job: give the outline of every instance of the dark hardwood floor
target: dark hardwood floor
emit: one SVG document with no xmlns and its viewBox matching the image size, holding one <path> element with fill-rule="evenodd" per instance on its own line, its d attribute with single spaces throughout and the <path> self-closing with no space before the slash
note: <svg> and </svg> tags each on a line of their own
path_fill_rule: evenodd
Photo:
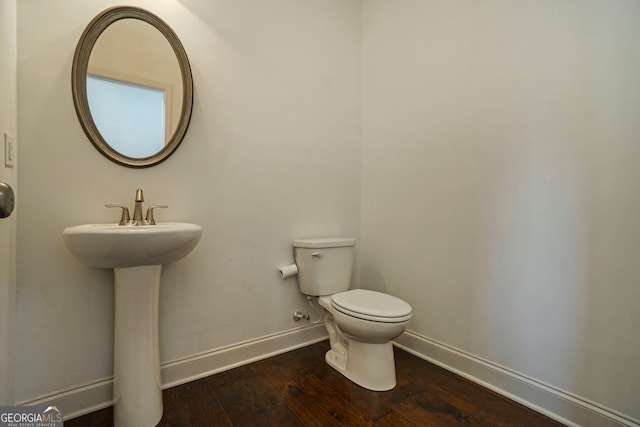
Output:
<svg viewBox="0 0 640 427">
<path fill-rule="evenodd" d="M 326 341 L 163 391 L 164 413 L 160 426 L 320 426 L 368 426 L 391 427 L 414 426 L 558 426 L 562 425 L 521 405 L 399 349 L 395 349 L 397 380 L 397 388 L 387 392 L 372 392 L 355 385 L 325 363 L 324 358 L 328 345 Z M 109 408 L 64 422 L 65 427 L 82 426 L 112 426 L 112 409 Z"/>
</svg>

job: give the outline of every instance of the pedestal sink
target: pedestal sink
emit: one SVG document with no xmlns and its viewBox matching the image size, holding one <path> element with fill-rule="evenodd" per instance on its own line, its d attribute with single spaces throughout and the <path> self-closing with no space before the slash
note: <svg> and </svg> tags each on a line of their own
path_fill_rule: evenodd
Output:
<svg viewBox="0 0 640 427">
<path fill-rule="evenodd" d="M 90 224 L 68 227 L 63 232 L 63 238 L 67 247 L 79 261 L 91 267 L 114 268 L 115 300 L 114 353 L 114 425 L 119 426 L 133 426 L 137 427 L 154 426 L 162 419 L 162 397 L 159 358 L 158 331 L 158 307 L 160 278 L 162 265 L 177 261 L 192 251 L 198 243 L 202 234 L 202 226 L 184 223 L 158 223 L 157 225 L 141 226 L 109 224 Z"/>
</svg>

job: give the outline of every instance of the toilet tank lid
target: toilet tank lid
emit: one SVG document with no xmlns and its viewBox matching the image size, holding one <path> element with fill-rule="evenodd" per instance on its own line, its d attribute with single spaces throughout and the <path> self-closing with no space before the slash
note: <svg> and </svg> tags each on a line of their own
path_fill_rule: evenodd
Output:
<svg viewBox="0 0 640 427">
<path fill-rule="evenodd" d="M 327 248 L 340 247 L 355 246 L 355 239 L 353 238 L 333 237 L 335 238 L 318 238 L 298 239 L 293 241 L 293 246 L 300 248 Z"/>
</svg>

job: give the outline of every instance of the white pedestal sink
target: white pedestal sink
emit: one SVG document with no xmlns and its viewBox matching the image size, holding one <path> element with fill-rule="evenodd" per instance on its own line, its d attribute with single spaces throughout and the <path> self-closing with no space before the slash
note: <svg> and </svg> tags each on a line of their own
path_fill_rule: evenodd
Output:
<svg viewBox="0 0 640 427">
<path fill-rule="evenodd" d="M 114 425 L 119 426 L 133 426 L 138 427 L 155 426 L 161 419 L 163 410 L 159 358 L 158 325 L 159 286 L 162 265 L 177 261 L 192 251 L 198 243 L 202 234 L 202 227 L 193 224 L 179 223 L 160 223 L 150 226 L 120 226 L 116 224 L 91 224 L 69 227 L 63 231 L 64 242 L 77 259 L 90 267 L 114 269 L 115 295 L 114 358 Z"/>
</svg>

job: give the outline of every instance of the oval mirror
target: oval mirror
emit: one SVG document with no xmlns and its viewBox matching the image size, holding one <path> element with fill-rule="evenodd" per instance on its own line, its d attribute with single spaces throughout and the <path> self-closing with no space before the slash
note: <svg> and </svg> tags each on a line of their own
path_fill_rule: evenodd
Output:
<svg viewBox="0 0 640 427">
<path fill-rule="evenodd" d="M 190 66 L 186 53 L 178 37 L 166 23 L 148 11 L 133 7 L 122 6 L 107 9 L 94 18 L 85 29 L 77 45 L 72 66 L 72 92 L 75 108 L 82 127 L 91 142 L 101 153 L 114 162 L 129 167 L 140 168 L 153 166 L 167 159 L 181 143 L 190 122 L 193 100 L 193 84 Z"/>
</svg>

